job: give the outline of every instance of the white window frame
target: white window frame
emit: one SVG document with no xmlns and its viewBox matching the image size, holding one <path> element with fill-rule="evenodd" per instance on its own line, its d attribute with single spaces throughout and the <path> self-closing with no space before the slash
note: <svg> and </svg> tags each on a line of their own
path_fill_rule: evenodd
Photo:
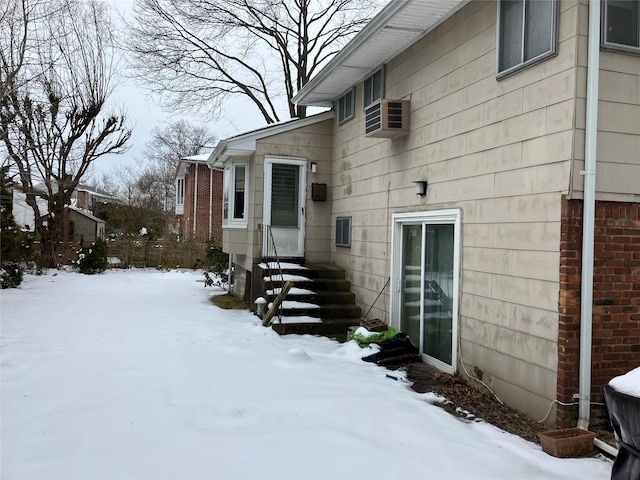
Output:
<svg viewBox="0 0 640 480">
<path fill-rule="evenodd" d="M 176 205 L 184 205 L 185 185 L 185 181 L 184 177 L 180 178 L 176 178 Z"/>
<path fill-rule="evenodd" d="M 401 213 L 392 214 L 392 225 L 393 229 L 391 249 L 392 253 L 391 266 L 391 296 L 390 301 L 391 325 L 400 328 L 400 310 L 401 306 L 399 301 L 400 283 L 402 263 L 402 234 L 401 229 L 404 224 L 452 224 L 454 228 L 454 256 L 453 269 L 454 273 L 453 284 L 454 299 L 452 307 L 452 364 L 449 365 L 441 361 L 423 354 L 423 361 L 445 372 L 452 374 L 457 372 L 458 350 L 458 342 L 460 315 L 459 310 L 460 297 L 461 253 L 461 209 L 448 209 L 442 210 Z"/>
<path fill-rule="evenodd" d="M 603 0 L 601 8 L 602 8 L 601 17 L 601 46 L 603 49 L 630 53 L 640 54 L 640 47 L 616 43 L 612 42 L 608 40 L 608 8 L 609 0 Z M 637 28 L 636 34 L 638 38 L 638 42 L 640 46 L 640 0 L 634 0 L 639 4 L 637 10 L 636 28 Z"/>
<path fill-rule="evenodd" d="M 363 110 L 369 106 L 383 99 L 385 91 L 385 70 L 384 66 L 377 70 L 363 82 Z M 376 76 L 380 76 L 380 91 L 374 91 L 374 81 Z M 371 83 L 368 85 L 369 81 Z"/>
<path fill-rule="evenodd" d="M 346 122 L 354 118 L 355 106 L 355 90 L 356 89 L 352 88 L 338 99 L 338 109 L 337 122 L 339 126 Z"/>
<path fill-rule="evenodd" d="M 502 16 L 503 4 L 508 0 L 498 0 L 497 6 L 496 41 L 496 78 L 501 79 L 527 68 L 556 55 L 558 46 L 558 34 L 559 0 L 544 0 L 552 2 L 551 33 L 550 44 L 548 50 L 532 58 L 525 59 L 525 44 L 527 40 L 523 30 L 520 60 L 518 64 L 512 66 L 501 70 L 502 66 L 502 37 L 503 33 L 502 22 Z M 526 12 L 527 4 L 533 1 L 543 1 L 541 0 L 517 0 L 523 4 L 523 9 L 522 28 L 526 31 Z"/>
<path fill-rule="evenodd" d="M 248 199 L 249 171 L 248 162 L 229 162 L 225 167 L 224 171 L 223 192 L 223 226 L 227 228 L 247 228 L 248 222 L 247 214 L 248 210 Z M 236 171 L 238 167 L 244 167 L 245 171 L 244 186 L 244 205 L 243 216 L 238 218 L 234 217 L 235 205 L 235 195 Z"/>
<path fill-rule="evenodd" d="M 176 215 L 180 215 L 184 214 L 184 207 L 185 185 L 185 178 L 181 177 L 176 179 L 175 184 L 175 205 L 174 210 Z"/>
</svg>

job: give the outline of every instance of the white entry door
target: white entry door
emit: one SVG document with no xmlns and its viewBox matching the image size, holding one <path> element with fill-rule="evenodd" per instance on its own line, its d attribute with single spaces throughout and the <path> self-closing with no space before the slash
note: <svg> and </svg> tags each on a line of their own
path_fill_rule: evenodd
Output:
<svg viewBox="0 0 640 480">
<path fill-rule="evenodd" d="M 270 227 L 278 256 L 282 258 L 291 257 L 304 257 L 305 225 L 306 173 L 306 160 L 266 157 L 264 167 L 264 199 L 263 224 Z M 270 228 L 263 228 L 263 256 L 269 256 L 273 253 L 265 250 L 271 243 L 268 237 Z"/>
</svg>

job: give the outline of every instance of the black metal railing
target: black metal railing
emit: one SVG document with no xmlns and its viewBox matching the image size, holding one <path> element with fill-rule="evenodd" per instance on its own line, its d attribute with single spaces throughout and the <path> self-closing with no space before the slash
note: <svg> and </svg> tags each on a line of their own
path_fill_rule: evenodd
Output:
<svg viewBox="0 0 640 480">
<path fill-rule="evenodd" d="M 279 293 L 283 291 L 285 281 L 280 260 L 273 235 L 271 225 L 261 224 L 260 229 L 261 244 L 262 258 L 267 267 L 267 275 L 270 279 L 273 294 L 276 298 Z M 282 320 L 282 304 L 281 302 L 276 313 L 279 322 L 280 324 Z"/>
</svg>

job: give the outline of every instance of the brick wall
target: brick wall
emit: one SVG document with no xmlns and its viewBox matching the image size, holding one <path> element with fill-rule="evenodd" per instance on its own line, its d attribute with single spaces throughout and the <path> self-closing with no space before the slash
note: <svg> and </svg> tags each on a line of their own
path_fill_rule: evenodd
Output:
<svg viewBox="0 0 640 480">
<path fill-rule="evenodd" d="M 180 230 L 182 240 L 195 238 L 199 241 L 206 242 L 211 237 L 220 245 L 222 240 L 222 206 L 223 172 L 215 170 L 210 170 L 207 165 L 199 164 L 191 164 L 188 172 L 185 176 L 185 187 L 184 210 Z"/>
<path fill-rule="evenodd" d="M 591 400 L 595 403 L 604 403 L 603 388 L 611 379 L 640 365 L 640 203 L 596 202 L 596 212 L 594 246 L 593 326 L 592 347 L 592 379 Z M 561 233 L 557 399 L 561 402 L 574 403 L 572 395 L 578 392 L 580 322 L 582 227 L 583 200 L 568 200 L 563 198 Z M 577 406 L 560 406 L 557 411 L 557 425 L 562 427 L 575 426 L 578 417 Z M 601 405 L 591 405 L 591 422 L 594 426 L 607 424 L 606 406 Z"/>
</svg>

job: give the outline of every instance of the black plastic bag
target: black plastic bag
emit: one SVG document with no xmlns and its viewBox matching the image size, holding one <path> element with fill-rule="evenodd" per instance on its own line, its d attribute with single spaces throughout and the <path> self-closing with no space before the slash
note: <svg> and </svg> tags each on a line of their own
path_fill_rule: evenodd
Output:
<svg viewBox="0 0 640 480">
<path fill-rule="evenodd" d="M 364 361 L 370 362 L 378 364 L 390 363 L 397 360 L 398 361 L 409 359 L 418 356 L 418 349 L 411 341 L 409 337 L 406 333 L 400 332 L 393 338 L 379 343 L 380 351 L 363 358 Z"/>
<path fill-rule="evenodd" d="M 640 399 L 617 391 L 608 384 L 605 388 L 605 397 L 609 413 L 609 417 L 618 442 L 619 451 L 612 468 L 611 480 L 640 480 Z"/>
</svg>

